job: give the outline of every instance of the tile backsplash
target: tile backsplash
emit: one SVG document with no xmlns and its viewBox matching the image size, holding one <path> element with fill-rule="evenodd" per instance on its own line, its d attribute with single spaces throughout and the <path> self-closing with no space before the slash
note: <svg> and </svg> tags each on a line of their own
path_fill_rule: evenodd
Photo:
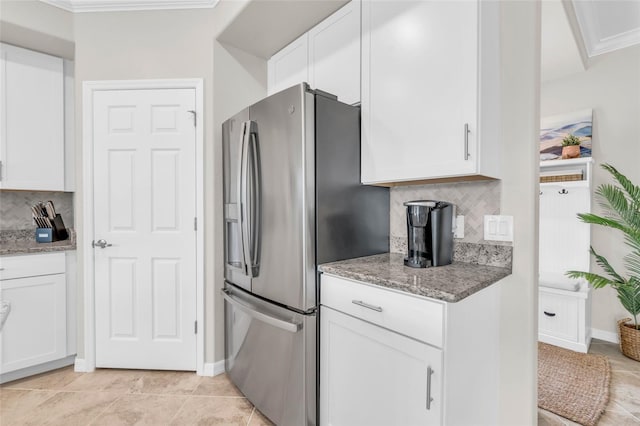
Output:
<svg viewBox="0 0 640 426">
<path fill-rule="evenodd" d="M 404 186 L 390 188 L 390 252 L 406 253 L 406 209 L 403 203 L 412 200 L 433 200 L 446 201 L 456 205 L 456 215 L 465 215 L 465 237 L 461 239 L 455 239 L 454 242 L 481 243 L 486 243 L 483 237 L 484 215 L 495 215 L 500 213 L 500 181 L 494 180 L 481 181 Z M 495 242 L 489 244 L 501 244 Z"/>
<path fill-rule="evenodd" d="M 74 227 L 73 198 L 74 194 L 69 192 L 27 191 L 0 190 L 0 231 L 28 229 L 35 229 L 35 225 L 33 221 L 30 207 L 37 202 L 51 200 L 55 204 L 56 212 L 61 215 L 66 227 L 70 228 Z"/>
</svg>

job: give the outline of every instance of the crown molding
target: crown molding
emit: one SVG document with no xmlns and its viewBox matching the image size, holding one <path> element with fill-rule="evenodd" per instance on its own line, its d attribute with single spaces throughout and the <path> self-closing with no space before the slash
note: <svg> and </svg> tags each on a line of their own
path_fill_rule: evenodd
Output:
<svg viewBox="0 0 640 426">
<path fill-rule="evenodd" d="M 635 29 L 606 38 L 602 38 L 595 43 L 590 54 L 591 57 L 638 44 L 640 44 L 640 28 L 635 28 Z"/>
<path fill-rule="evenodd" d="M 599 17 L 594 1 L 582 1 L 572 0 L 573 4 L 587 53 L 590 58 L 599 55 L 634 45 L 640 43 L 640 26 L 625 32 L 606 37 L 602 33 Z"/>
<path fill-rule="evenodd" d="M 39 0 L 42 2 L 74 13 L 93 12 L 133 11 L 152 10 L 185 9 L 204 8 L 212 8 L 217 4 L 219 0 Z"/>
</svg>

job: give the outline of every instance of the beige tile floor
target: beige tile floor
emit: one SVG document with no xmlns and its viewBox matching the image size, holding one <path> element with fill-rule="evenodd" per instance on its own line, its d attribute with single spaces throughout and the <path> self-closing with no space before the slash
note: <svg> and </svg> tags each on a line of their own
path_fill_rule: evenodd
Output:
<svg viewBox="0 0 640 426">
<path fill-rule="evenodd" d="M 598 340 L 593 340 L 588 353 L 604 355 L 609 359 L 612 373 L 611 377 L 609 402 L 604 413 L 600 419 L 598 426 L 640 426 L 640 363 L 624 356 L 621 352 L 618 345 Z M 538 409 L 538 426 L 572 426 L 578 424 L 548 411 Z"/>
<path fill-rule="evenodd" d="M 194 373 L 130 370 L 98 370 L 93 373 L 76 373 L 69 367 L 0 386 L 0 425 L 174 425 L 273 425 L 245 399 L 225 375 L 213 377 L 198 377 Z M 609 359 L 612 370 L 610 401 L 599 424 L 603 426 L 640 425 L 640 364 L 622 355 L 616 345 L 600 341 L 593 341 L 589 352 L 606 355 Z M 539 410 L 539 426 L 573 426 L 575 423 L 547 411 Z"/>
<path fill-rule="evenodd" d="M 224 374 L 214 377 L 201 377 L 189 372 L 174 372 L 100 369 L 93 373 L 75 373 L 71 367 L 61 369 L 2 385 L 0 389 L 0 425 L 110 425 L 238 425 L 247 426 L 272 425 L 235 387 Z"/>
</svg>

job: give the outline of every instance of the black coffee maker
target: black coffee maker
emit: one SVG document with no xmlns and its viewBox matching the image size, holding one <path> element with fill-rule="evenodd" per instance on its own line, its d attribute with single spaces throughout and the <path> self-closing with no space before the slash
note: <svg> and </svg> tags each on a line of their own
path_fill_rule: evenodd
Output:
<svg viewBox="0 0 640 426">
<path fill-rule="evenodd" d="M 405 201 L 407 218 L 408 256 L 403 260 L 406 266 L 421 268 L 451 264 L 453 257 L 453 231 L 452 224 L 454 213 L 454 206 L 448 202 L 429 200 Z"/>
</svg>

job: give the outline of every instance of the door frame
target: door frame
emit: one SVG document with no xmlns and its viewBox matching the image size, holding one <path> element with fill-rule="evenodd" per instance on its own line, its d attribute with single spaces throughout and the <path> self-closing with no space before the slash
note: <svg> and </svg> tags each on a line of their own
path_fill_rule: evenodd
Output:
<svg viewBox="0 0 640 426">
<path fill-rule="evenodd" d="M 93 173 L 93 109 L 94 93 L 101 91 L 153 89 L 195 89 L 196 127 L 196 219 L 196 320 L 198 324 L 198 331 L 196 337 L 196 374 L 205 376 L 204 338 L 205 332 L 204 271 L 204 108 L 203 79 L 190 79 L 111 80 L 83 82 L 82 133 L 82 163 L 83 213 L 81 238 L 77 241 L 83 256 L 84 324 L 84 353 L 82 358 L 76 356 L 75 371 L 90 372 L 95 370 L 96 347 L 95 338 L 95 289 L 94 274 L 95 268 L 92 244 L 94 234 L 94 201 L 92 188 L 94 184 Z"/>
</svg>

